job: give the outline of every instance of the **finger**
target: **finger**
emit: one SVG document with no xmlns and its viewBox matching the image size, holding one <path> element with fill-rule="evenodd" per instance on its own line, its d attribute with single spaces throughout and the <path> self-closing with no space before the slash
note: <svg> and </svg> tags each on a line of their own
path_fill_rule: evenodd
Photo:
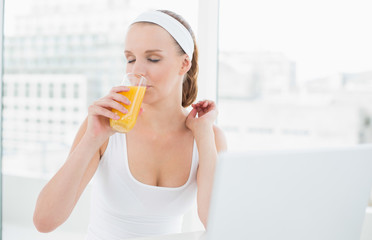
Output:
<svg viewBox="0 0 372 240">
<path fill-rule="evenodd" d="M 188 117 L 189 119 L 189 117 L 194 118 L 196 117 L 197 113 L 198 113 L 196 109 L 192 109 L 189 114 Z"/>
<path fill-rule="evenodd" d="M 95 105 L 91 105 L 89 108 L 89 113 L 93 115 L 98 115 L 102 116 L 116 120 L 120 119 L 120 117 L 118 115 L 111 111 L 105 108 L 99 107 Z"/>
<path fill-rule="evenodd" d="M 197 104 L 192 104 L 192 108 L 196 108 L 197 106 Z"/>
<path fill-rule="evenodd" d="M 202 103 L 202 101 L 199 101 L 195 104 L 193 104 L 197 107 L 200 106 Z"/>
<path fill-rule="evenodd" d="M 216 108 L 216 106 L 214 102 L 215 101 L 208 100 L 203 104 L 203 108 L 209 110 Z"/>
<path fill-rule="evenodd" d="M 209 109 L 212 110 L 217 110 L 217 106 L 215 102 L 213 101 L 211 101 L 209 107 L 210 105 Z"/>
<path fill-rule="evenodd" d="M 111 87 L 110 93 L 124 92 L 128 92 L 130 89 L 129 87 L 125 86 L 116 86 L 112 88 Z"/>
<path fill-rule="evenodd" d="M 119 93 L 111 93 L 110 95 L 113 100 L 123 103 L 127 105 L 130 105 L 131 103 L 131 102 L 128 98 L 123 95 Z"/>
<path fill-rule="evenodd" d="M 102 107 L 107 109 L 108 107 L 111 111 L 111 109 L 115 109 L 123 113 L 124 114 L 128 113 L 128 110 L 121 104 L 116 101 L 114 101 L 110 99 L 102 99 L 96 102 L 95 101 L 95 105 Z"/>
<path fill-rule="evenodd" d="M 209 102 L 208 100 L 202 100 L 200 101 L 195 105 L 200 108 L 204 108 L 208 106 Z"/>
<path fill-rule="evenodd" d="M 210 105 L 214 107 L 216 107 L 216 103 L 215 102 L 210 100 L 209 102 L 208 100 L 209 104 Z"/>
<path fill-rule="evenodd" d="M 213 101 L 208 101 L 208 104 L 203 103 L 203 106 L 199 108 L 199 116 L 203 115 L 211 111 L 216 110 L 216 107 Z"/>
</svg>

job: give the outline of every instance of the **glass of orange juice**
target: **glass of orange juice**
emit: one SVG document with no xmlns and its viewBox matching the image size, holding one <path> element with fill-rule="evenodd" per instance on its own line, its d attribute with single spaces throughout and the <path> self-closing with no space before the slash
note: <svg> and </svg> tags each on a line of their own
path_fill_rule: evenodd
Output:
<svg viewBox="0 0 372 240">
<path fill-rule="evenodd" d="M 116 109 L 112 109 L 113 112 L 117 114 L 120 118 L 119 120 L 110 119 L 110 126 L 115 130 L 122 133 L 125 133 L 131 130 L 134 126 L 136 122 L 145 93 L 147 81 L 144 77 L 138 74 L 131 73 L 127 73 L 122 81 L 122 85 L 129 87 L 129 91 L 119 93 L 123 95 L 129 99 L 131 103 L 128 105 L 121 103 L 128 111 L 128 113 L 124 114 Z"/>
</svg>

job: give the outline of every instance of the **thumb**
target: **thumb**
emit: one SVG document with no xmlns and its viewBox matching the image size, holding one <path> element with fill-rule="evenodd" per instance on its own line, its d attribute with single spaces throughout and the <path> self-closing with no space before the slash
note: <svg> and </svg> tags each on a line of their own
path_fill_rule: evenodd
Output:
<svg viewBox="0 0 372 240">
<path fill-rule="evenodd" d="M 190 112 L 187 118 L 196 118 L 197 112 L 197 111 L 194 107 Z"/>
</svg>

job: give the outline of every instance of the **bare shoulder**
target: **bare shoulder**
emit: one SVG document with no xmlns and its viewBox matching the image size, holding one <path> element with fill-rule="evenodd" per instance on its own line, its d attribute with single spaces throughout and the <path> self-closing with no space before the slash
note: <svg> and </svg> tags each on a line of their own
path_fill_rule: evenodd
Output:
<svg viewBox="0 0 372 240">
<path fill-rule="evenodd" d="M 222 152 L 227 150 L 227 142 L 226 137 L 222 129 L 219 127 L 215 125 L 213 127 L 215 137 L 215 141 L 217 150 L 217 152 Z"/>
</svg>

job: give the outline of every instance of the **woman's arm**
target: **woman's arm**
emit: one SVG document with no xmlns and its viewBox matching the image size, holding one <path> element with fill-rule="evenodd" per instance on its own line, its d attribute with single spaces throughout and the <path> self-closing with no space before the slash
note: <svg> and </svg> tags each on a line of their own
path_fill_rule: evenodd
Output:
<svg viewBox="0 0 372 240">
<path fill-rule="evenodd" d="M 84 121 L 76 136 L 70 153 L 65 163 L 43 189 L 39 195 L 35 208 L 33 220 L 36 227 L 40 232 L 48 232 L 52 231 L 63 223 L 68 218 L 85 188 L 94 174 L 98 166 L 100 155 L 99 151 L 100 143 L 89 138 L 86 132 L 87 121 Z"/>
<path fill-rule="evenodd" d="M 88 116 L 82 125 L 77 134 L 69 155 L 65 163 L 41 191 L 37 201 L 34 213 L 34 224 L 40 232 L 48 232 L 52 231 L 59 226 L 69 217 L 79 198 L 94 174 L 98 166 L 100 158 L 110 136 L 115 133 L 109 124 L 109 118 L 118 119 L 119 117 L 110 110 L 114 108 L 126 114 L 128 110 L 119 103 L 129 104 L 128 99 L 118 92 L 130 90 L 126 87 L 122 86 L 112 88 L 109 94 L 93 103 L 88 110 Z"/>
<path fill-rule="evenodd" d="M 190 113 L 187 119 L 186 124 L 191 131 L 192 131 L 197 144 L 199 155 L 199 165 L 197 173 L 197 184 L 198 186 L 197 195 L 198 216 L 206 229 L 213 182 L 217 156 L 219 152 L 227 150 L 227 146 L 226 139 L 221 129 L 213 125 L 213 123 L 217 116 L 217 109 L 213 101 L 203 101 L 192 105 L 193 109 Z"/>
<path fill-rule="evenodd" d="M 227 150 L 227 146 L 225 137 L 221 129 L 215 126 L 213 128 L 205 129 L 205 132 L 200 132 L 196 138 L 199 154 L 199 166 L 197 174 L 197 186 L 198 184 L 197 199 L 198 213 L 199 217 L 205 228 L 207 227 L 207 223 L 211 196 L 213 184 L 216 162 L 218 153 Z"/>
</svg>

